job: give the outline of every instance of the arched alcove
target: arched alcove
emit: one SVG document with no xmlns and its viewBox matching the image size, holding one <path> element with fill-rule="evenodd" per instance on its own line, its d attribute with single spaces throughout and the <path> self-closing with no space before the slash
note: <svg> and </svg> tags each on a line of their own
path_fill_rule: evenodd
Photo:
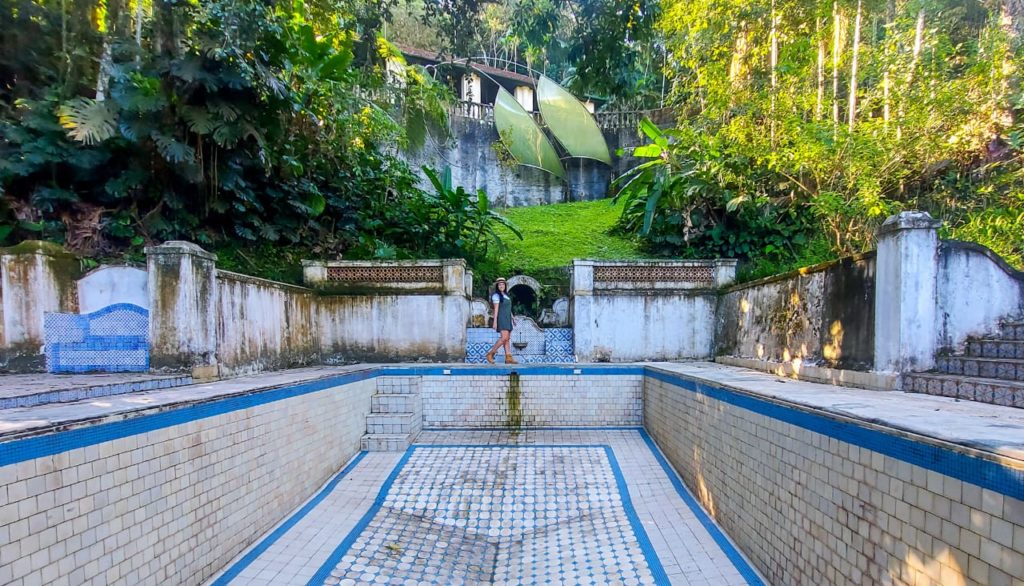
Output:
<svg viewBox="0 0 1024 586">
<path fill-rule="evenodd" d="M 531 277 L 524 275 L 517 275 L 508 279 L 507 284 L 509 294 L 513 301 L 513 309 L 515 313 L 532 317 L 537 318 L 540 312 L 539 299 L 540 301 L 541 286 L 539 282 Z"/>
</svg>

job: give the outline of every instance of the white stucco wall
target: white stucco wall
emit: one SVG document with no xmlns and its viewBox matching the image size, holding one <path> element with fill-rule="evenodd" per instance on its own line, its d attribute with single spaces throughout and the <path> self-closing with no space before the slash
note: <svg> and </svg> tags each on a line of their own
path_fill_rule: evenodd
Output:
<svg viewBox="0 0 1024 586">
<path fill-rule="evenodd" d="M 961 349 L 968 336 L 980 336 L 995 330 L 1001 319 L 1024 315 L 1024 273 L 1015 271 L 988 249 L 975 244 L 945 240 L 939 247 L 937 281 L 937 335 L 936 344 L 939 349 Z"/>
<path fill-rule="evenodd" d="M 615 361 L 670 360 L 688 358 L 708 358 L 713 355 L 716 296 L 712 294 L 690 295 L 631 296 L 597 296 L 592 298 L 588 318 L 577 319 L 575 326 L 578 341 L 586 339 L 588 343 L 582 349 L 578 344 L 576 349 L 579 360 Z"/>
<path fill-rule="evenodd" d="M 325 361 L 422 360 L 433 361 L 460 360 L 465 356 L 466 325 L 470 317 L 470 300 L 462 295 L 349 295 L 319 297 L 319 314 L 320 345 Z"/>
<path fill-rule="evenodd" d="M 83 314 L 94 312 L 116 303 L 128 303 L 149 309 L 150 304 L 147 286 L 147 272 L 138 268 L 123 266 L 104 266 L 90 272 L 77 283 L 79 303 L 79 312 Z"/>
<path fill-rule="evenodd" d="M 217 270 L 217 334 L 218 338 L 217 359 L 221 375 L 229 374 L 233 375 L 294 367 L 316 363 L 319 359 L 319 334 L 315 296 L 311 290 L 230 272 Z"/>
<path fill-rule="evenodd" d="M 671 360 L 691 358 L 710 358 L 714 352 L 716 308 L 719 288 L 730 283 L 735 276 L 735 261 L 726 260 L 706 261 L 652 261 L 630 262 L 576 260 L 573 264 L 570 309 L 574 333 L 574 347 L 578 361 L 614 361 Z M 600 276 L 600 270 L 606 273 L 611 269 L 631 277 L 616 281 Z M 711 281 L 698 278 L 696 269 L 709 271 Z M 686 272 L 692 270 L 696 273 L 688 276 Z"/>
</svg>

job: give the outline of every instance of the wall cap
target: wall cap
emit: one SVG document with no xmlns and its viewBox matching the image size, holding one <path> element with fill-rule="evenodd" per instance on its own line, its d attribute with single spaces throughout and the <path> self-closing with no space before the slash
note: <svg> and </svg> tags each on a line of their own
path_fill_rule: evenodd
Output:
<svg viewBox="0 0 1024 586">
<path fill-rule="evenodd" d="M 207 251 L 196 244 L 186 241 L 175 241 L 167 241 L 162 244 L 154 246 L 147 246 L 144 251 L 146 255 L 169 255 L 173 254 L 194 256 L 216 262 L 217 260 L 217 255 Z"/>
<path fill-rule="evenodd" d="M 73 258 L 78 259 L 76 255 L 68 251 L 62 246 L 53 242 L 37 240 L 26 240 L 16 245 L 4 248 L 0 248 L 0 255 L 7 256 L 34 254 L 55 257 Z"/>
<path fill-rule="evenodd" d="M 898 231 L 920 229 L 933 230 L 937 230 L 942 224 L 941 220 L 936 219 L 926 212 L 922 211 L 905 211 L 892 216 L 888 217 L 883 223 L 876 233 L 877 236 L 887 235 Z"/>
</svg>

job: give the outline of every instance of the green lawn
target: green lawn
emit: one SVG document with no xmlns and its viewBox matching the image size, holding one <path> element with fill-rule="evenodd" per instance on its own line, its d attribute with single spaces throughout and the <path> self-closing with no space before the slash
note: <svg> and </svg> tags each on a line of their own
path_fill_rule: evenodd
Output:
<svg viewBox="0 0 1024 586">
<path fill-rule="evenodd" d="M 519 240 L 509 231 L 502 229 L 501 234 L 508 249 L 502 253 L 492 253 L 486 272 L 507 275 L 522 273 L 542 279 L 557 277 L 561 267 L 569 265 L 574 258 L 583 258 L 607 260 L 637 259 L 645 256 L 631 240 L 623 236 L 610 233 L 621 213 L 622 202 L 613 205 L 610 200 L 593 201 L 507 209 L 500 212 L 523 232 L 523 240 Z"/>
</svg>

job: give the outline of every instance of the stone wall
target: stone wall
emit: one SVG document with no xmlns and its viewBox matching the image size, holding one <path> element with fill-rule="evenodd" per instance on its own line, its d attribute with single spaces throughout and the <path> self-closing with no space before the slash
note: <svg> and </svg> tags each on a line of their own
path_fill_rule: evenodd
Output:
<svg viewBox="0 0 1024 586">
<path fill-rule="evenodd" d="M 718 301 L 716 325 L 717 354 L 771 361 L 824 366 L 843 369 L 868 370 L 873 366 L 875 293 L 874 286 L 875 254 L 868 253 L 728 288 Z"/>
<path fill-rule="evenodd" d="M 421 395 L 423 406 L 423 426 L 430 428 L 565 426 L 642 426 L 642 376 L 639 371 L 632 374 L 572 375 L 567 370 L 566 374 L 547 375 L 523 373 L 493 375 L 422 376 Z"/>
<path fill-rule="evenodd" d="M 288 368 L 318 363 L 320 338 L 316 295 L 311 290 L 230 272 L 218 270 L 217 275 L 217 359 L 221 376 Z"/>
<path fill-rule="evenodd" d="M 692 261 L 606 262 L 577 260 L 573 262 L 571 290 L 571 318 L 574 325 L 574 346 L 577 357 L 581 362 L 593 361 L 608 362 L 710 358 L 714 351 L 714 320 L 718 289 L 732 281 L 735 274 L 735 261 L 726 260 L 706 261 Z"/>
<path fill-rule="evenodd" d="M 446 144 L 429 143 L 420 151 L 404 155 L 415 169 L 426 164 L 439 170 L 451 166 L 453 185 L 462 187 L 471 192 L 484 188 L 492 204 L 503 207 L 513 207 L 573 201 L 589 201 L 607 197 L 609 184 L 612 179 L 630 168 L 635 161 L 630 157 L 619 157 L 614 154 L 617 149 L 638 146 L 645 143 L 635 127 L 604 129 L 603 133 L 612 155 L 612 167 L 594 160 L 574 158 L 562 160 L 568 179 L 564 182 L 541 170 L 529 167 L 502 165 L 492 145 L 500 138 L 491 118 L 478 119 L 456 116 L 451 119 L 452 137 Z"/>
<path fill-rule="evenodd" d="M 1024 555 L 1021 550 L 1024 516 L 1020 479 L 1012 471 L 1020 463 L 1002 462 L 969 450 L 852 420 L 843 421 L 833 416 L 671 375 L 649 373 L 644 386 L 644 415 L 646 428 L 703 506 L 771 584 L 1009 584 L 1024 581 Z M 935 470 L 939 466 L 958 471 L 959 478 Z M 1000 491 L 1016 492 L 1016 498 Z"/>
<path fill-rule="evenodd" d="M 358 452 L 376 382 L 349 376 L 350 381 L 337 379 L 231 397 L 162 412 L 134 413 L 130 418 L 0 443 L 0 584 L 201 584 L 299 504 Z"/>
<path fill-rule="evenodd" d="M 320 346 L 324 362 L 331 363 L 366 361 L 460 361 L 465 357 L 466 325 L 470 318 L 470 301 L 467 291 L 465 261 L 458 260 L 397 261 L 346 261 L 306 262 L 304 268 L 305 282 L 320 293 L 317 303 Z"/>
</svg>

